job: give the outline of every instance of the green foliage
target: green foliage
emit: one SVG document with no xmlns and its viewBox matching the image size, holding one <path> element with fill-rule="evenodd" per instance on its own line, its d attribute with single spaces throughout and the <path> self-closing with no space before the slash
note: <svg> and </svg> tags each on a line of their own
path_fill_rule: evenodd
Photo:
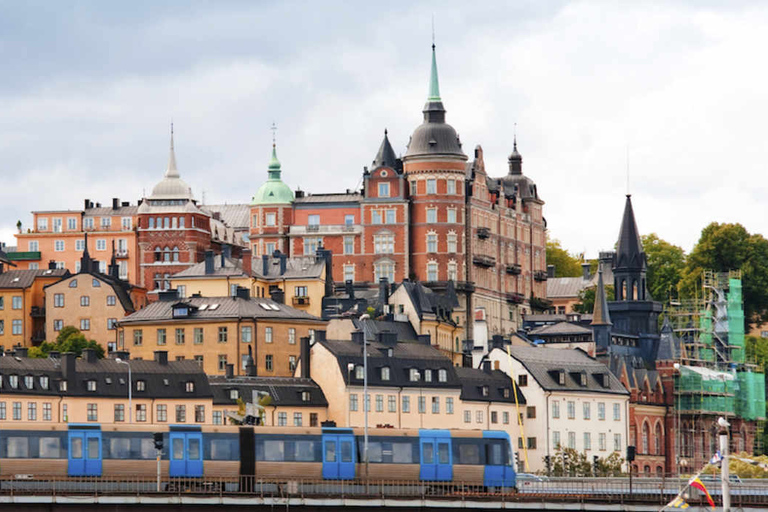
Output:
<svg viewBox="0 0 768 512">
<path fill-rule="evenodd" d="M 579 302 L 573 305 L 574 312 L 592 314 L 594 307 L 596 292 L 596 287 L 590 287 L 582 290 L 579 294 Z M 615 293 L 613 285 L 605 285 L 606 299 L 611 302 L 615 297 Z"/>
<path fill-rule="evenodd" d="M 98 358 L 102 358 L 106 355 L 104 349 L 96 340 L 87 340 L 83 334 L 76 328 L 72 326 L 65 326 L 59 333 L 54 343 L 44 342 L 39 346 L 31 348 L 28 353 L 28 357 L 35 358 L 47 358 L 51 351 L 58 351 L 59 353 L 72 352 L 79 357 L 84 349 L 91 349 L 95 350 Z"/>
<path fill-rule="evenodd" d="M 546 257 L 547 265 L 555 265 L 555 277 L 578 277 L 582 275 L 581 264 L 581 258 L 571 254 L 562 247 L 559 239 L 547 240 Z"/>
<path fill-rule="evenodd" d="M 745 320 L 748 325 L 768 321 L 768 241 L 760 234 L 750 234 L 741 224 L 721 224 L 714 222 L 703 229 L 699 240 L 687 260 L 684 276 L 680 286 L 686 298 L 701 295 L 701 275 L 704 270 L 723 272 L 740 269 L 742 274 Z"/>
<path fill-rule="evenodd" d="M 559 477 L 565 476 L 582 477 L 589 477 L 594 476 L 594 470 L 592 462 L 585 453 L 577 451 L 571 448 L 564 448 L 559 446 L 551 460 L 552 466 L 552 475 Z M 619 454 L 614 452 L 609 456 L 597 459 L 597 476 L 604 477 L 621 475 L 624 461 Z"/>
<path fill-rule="evenodd" d="M 659 238 L 654 232 L 641 237 L 644 250 L 647 256 L 647 288 L 653 298 L 658 301 L 665 303 L 669 302 L 671 298 L 679 296 L 677 289 L 684 273 L 686 258 L 683 249 Z"/>
</svg>

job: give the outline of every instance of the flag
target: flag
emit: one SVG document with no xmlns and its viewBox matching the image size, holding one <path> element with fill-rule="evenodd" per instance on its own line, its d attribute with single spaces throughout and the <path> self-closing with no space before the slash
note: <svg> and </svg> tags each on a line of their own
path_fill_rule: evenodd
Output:
<svg viewBox="0 0 768 512">
<path fill-rule="evenodd" d="M 692 478 L 689 482 L 689 486 L 697 489 L 702 492 L 705 496 L 710 506 L 713 508 L 716 506 L 711 496 L 702 482 L 697 475 L 696 477 Z"/>
<path fill-rule="evenodd" d="M 670 508 L 685 509 L 689 508 L 689 504 L 682 499 L 682 498 L 678 496 L 670 502 L 670 503 L 666 506 Z"/>
<path fill-rule="evenodd" d="M 709 464 L 714 465 L 718 464 L 719 462 L 723 460 L 720 451 L 716 451 L 712 458 L 710 459 Z"/>
</svg>

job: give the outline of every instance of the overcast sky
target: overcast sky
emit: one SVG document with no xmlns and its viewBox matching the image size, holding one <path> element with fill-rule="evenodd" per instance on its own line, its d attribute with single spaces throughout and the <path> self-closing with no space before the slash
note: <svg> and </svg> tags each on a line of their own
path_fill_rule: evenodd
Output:
<svg viewBox="0 0 768 512">
<path fill-rule="evenodd" d="M 740 222 L 753 232 L 768 232 L 765 121 L 768 116 L 765 51 L 768 46 L 768 3 L 688 1 L 647 2 L 585 1 L 286 2 L 0 1 L 0 240 L 13 246 L 16 220 L 31 226 L 30 210 L 80 209 L 84 198 L 108 204 L 113 196 L 134 203 L 162 177 L 167 161 L 169 123 L 174 120 L 178 168 L 198 199 L 211 203 L 247 203 L 266 176 L 274 120 L 284 182 L 311 192 L 331 192 L 359 186 L 362 168 L 372 161 L 386 127 L 396 152 L 403 153 L 411 132 L 420 122 L 428 84 L 432 15 L 435 19 L 440 85 L 448 120 L 459 132 L 467 154 L 482 144 L 489 174 L 505 175 L 516 122 L 524 173 L 537 182 L 551 235 L 572 251 L 593 256 L 616 243 L 627 184 L 627 163 L 639 231 L 654 232 L 689 251 L 708 222 Z"/>
</svg>

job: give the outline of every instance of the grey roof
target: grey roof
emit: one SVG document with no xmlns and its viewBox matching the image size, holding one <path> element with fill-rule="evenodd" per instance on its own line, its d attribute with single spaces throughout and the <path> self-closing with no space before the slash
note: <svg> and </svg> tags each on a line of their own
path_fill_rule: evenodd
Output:
<svg viewBox="0 0 768 512">
<path fill-rule="evenodd" d="M 598 280 L 596 288 L 596 297 L 594 303 L 592 325 L 612 325 L 606 297 L 606 293 L 604 285 L 602 269 L 598 267 Z"/>
<path fill-rule="evenodd" d="M 34 270 L 11 270 L 5 271 L 0 274 L 0 289 L 25 289 L 31 286 L 36 278 L 41 277 L 60 277 L 69 275 L 69 271 L 65 269 L 36 269 Z"/>
<path fill-rule="evenodd" d="M 205 274 L 205 262 L 200 262 L 189 267 L 173 275 L 170 279 L 181 278 L 207 277 L 226 276 L 234 276 L 241 277 L 246 275 L 242 269 L 242 261 L 231 258 L 224 257 L 224 267 L 221 266 L 221 254 L 214 257 L 214 268 L 212 274 Z"/>
<path fill-rule="evenodd" d="M 414 131 L 409 142 L 405 157 L 426 156 L 424 155 L 436 156 L 441 155 L 467 158 L 462 149 L 460 140 L 454 128 L 445 122 L 445 110 L 441 101 L 428 101 L 423 109 L 424 121 Z"/>
<path fill-rule="evenodd" d="M 75 362 L 75 377 L 68 379 L 67 391 L 60 391 L 58 382 L 65 380 L 62 373 L 62 360 L 52 358 L 40 359 L 10 356 L 0 357 L 0 372 L 3 394 L 27 394 L 61 396 L 127 397 L 128 386 L 128 367 L 111 359 L 98 359 L 91 363 L 80 357 Z M 130 360 L 131 374 L 134 398 L 172 398 L 207 397 L 213 396 L 206 375 L 195 361 L 170 361 L 166 364 L 161 364 L 152 360 Z M 18 375 L 19 381 L 17 390 L 10 387 L 10 375 Z M 42 388 L 39 377 L 47 375 L 50 383 L 47 390 Z M 34 377 L 32 389 L 26 387 L 24 379 L 28 374 Z M 88 380 L 96 380 L 96 391 L 87 391 Z M 186 383 L 190 381 L 194 382 L 194 393 L 186 392 Z M 136 386 L 137 381 L 145 381 L 144 391 L 140 391 Z"/>
<path fill-rule="evenodd" d="M 239 204 L 209 205 L 201 205 L 201 209 L 212 214 L 217 213 L 220 215 L 220 219 L 227 225 L 237 230 L 246 230 L 250 229 L 250 205 L 246 204 Z"/>
<path fill-rule="evenodd" d="M 565 321 L 561 321 L 553 324 L 547 324 L 533 329 L 527 334 L 531 337 L 538 335 L 567 335 L 592 334 L 592 330 L 583 326 Z"/>
<path fill-rule="evenodd" d="M 362 329 L 365 334 L 366 340 L 375 341 L 379 333 L 386 332 L 391 332 L 397 334 L 397 341 L 402 342 L 417 342 L 418 338 L 417 334 L 410 322 L 378 320 L 371 319 L 361 320 L 353 316 L 352 321 L 356 329 Z"/>
<path fill-rule="evenodd" d="M 364 198 L 360 193 L 352 192 L 346 193 L 311 194 L 308 194 L 303 197 L 296 197 L 293 204 L 322 203 L 354 203 L 359 202 Z"/>
<path fill-rule="evenodd" d="M 368 386 L 458 388 L 461 384 L 450 359 L 446 357 L 437 349 L 429 345 L 417 343 L 405 343 L 385 344 L 377 342 L 368 342 Z M 317 342 L 329 350 L 337 359 L 345 383 L 349 383 L 348 364 L 363 365 L 363 352 L 362 345 L 352 341 L 333 341 L 329 340 Z M 421 379 L 417 381 L 411 381 L 409 377 L 409 369 L 418 369 L 421 375 Z M 390 379 L 385 381 L 381 377 L 381 367 L 390 367 Z M 438 375 L 440 369 L 446 370 L 447 378 L 445 382 L 439 382 Z M 427 369 L 432 370 L 432 381 L 427 383 L 424 379 L 424 373 Z M 363 380 L 355 378 L 352 374 L 352 385 L 362 385 Z M 393 354 L 390 358 L 387 354 L 389 348 L 393 349 Z"/>
<path fill-rule="evenodd" d="M 533 347 L 513 346 L 509 349 L 512 356 L 524 366 L 543 389 L 550 391 L 586 392 L 622 394 L 629 394 L 616 377 L 611 373 L 606 365 L 590 357 L 583 351 L 576 349 L 558 349 L 542 347 Z M 582 372 L 586 372 L 586 386 L 582 386 L 577 379 Z M 564 372 L 565 384 L 561 386 L 557 379 L 559 371 Z M 598 381 L 603 375 L 607 375 L 605 386 Z"/>
<path fill-rule="evenodd" d="M 400 286 L 404 287 L 413 304 L 420 319 L 423 318 L 424 313 L 433 313 L 444 321 L 453 322 L 451 314 L 455 308 L 459 307 L 458 297 L 456 293 L 452 281 L 450 281 L 444 292 L 437 293 L 417 282 L 404 281 Z"/>
<path fill-rule="evenodd" d="M 237 400 L 230 397 L 230 390 L 237 389 L 239 397 L 246 403 L 252 402 L 253 391 L 260 391 L 268 393 L 271 399 L 271 404 L 278 406 L 305 406 L 324 407 L 328 405 L 327 399 L 321 389 L 313 380 L 299 377 L 261 377 L 239 376 L 228 379 L 223 376 L 210 376 L 209 381 L 213 394 L 214 405 L 237 405 Z M 302 394 L 305 390 L 309 392 L 309 401 L 302 400 Z"/>
<path fill-rule="evenodd" d="M 397 158 L 388 138 L 387 130 L 385 129 L 383 140 L 377 153 L 372 163 L 372 170 L 381 167 L 387 167 L 393 169 L 397 168 Z"/>
<path fill-rule="evenodd" d="M 325 270 L 325 259 L 314 256 L 300 256 L 287 258 L 285 272 L 281 276 L 279 259 L 273 256 L 269 256 L 267 262 L 267 274 L 264 273 L 264 259 L 253 258 L 252 263 L 252 272 L 254 276 L 264 279 L 297 279 L 322 278 Z"/>
<path fill-rule="evenodd" d="M 460 397 L 462 401 L 475 401 L 515 403 L 515 397 L 512 390 L 517 390 L 517 403 L 523 405 L 527 403 L 521 389 L 517 386 L 513 386 L 510 378 L 504 373 L 498 370 L 494 370 L 489 373 L 480 369 L 476 369 L 463 367 L 456 367 L 455 370 L 462 384 L 462 388 Z M 488 389 L 487 397 L 483 395 L 483 389 L 486 385 Z M 507 390 L 506 397 L 504 395 L 504 390 Z"/>
<path fill-rule="evenodd" d="M 631 200 L 631 195 L 627 193 L 625 207 L 616 252 L 616 268 L 632 268 L 636 269 L 645 268 L 646 263 L 638 229 L 636 223 Z"/>
<path fill-rule="evenodd" d="M 258 319 L 323 321 L 319 318 L 284 304 L 280 304 L 270 299 L 264 298 L 255 298 L 245 299 L 234 297 L 192 297 L 174 301 L 157 301 L 119 321 L 120 325 L 153 321 L 174 320 L 173 313 L 174 306 L 181 305 L 191 306 L 192 312 L 184 319 L 205 320 L 214 320 L 228 318 L 251 318 Z M 217 305 L 212 309 L 212 305 Z"/>
<path fill-rule="evenodd" d="M 660 335 L 659 343 L 655 360 L 668 361 L 672 360 L 675 361 L 680 359 L 681 344 L 679 338 L 674 333 L 669 322 L 668 316 L 665 316 Z"/>
<path fill-rule="evenodd" d="M 89 217 L 93 217 L 100 216 L 98 217 L 115 216 L 135 216 L 138 212 L 138 205 L 132 205 L 130 206 L 121 206 L 115 209 L 114 210 L 111 206 L 90 208 L 84 210 L 84 216 Z"/>
<path fill-rule="evenodd" d="M 546 283 L 547 289 L 547 298 L 552 299 L 577 297 L 582 290 L 590 286 L 591 282 L 580 277 L 561 277 L 559 278 L 549 278 Z"/>
</svg>

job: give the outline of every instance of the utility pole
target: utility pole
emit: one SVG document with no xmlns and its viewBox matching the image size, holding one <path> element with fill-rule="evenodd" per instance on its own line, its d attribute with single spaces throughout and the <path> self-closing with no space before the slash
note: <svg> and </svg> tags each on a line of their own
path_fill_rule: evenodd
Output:
<svg viewBox="0 0 768 512">
<path fill-rule="evenodd" d="M 719 432 L 719 440 L 721 459 L 721 474 L 722 496 L 722 508 L 723 512 L 730 512 L 730 492 L 729 469 L 729 460 L 728 456 L 729 442 L 729 434 L 728 430 L 729 424 L 722 416 L 718 420 L 718 424 L 721 428 Z"/>
</svg>

